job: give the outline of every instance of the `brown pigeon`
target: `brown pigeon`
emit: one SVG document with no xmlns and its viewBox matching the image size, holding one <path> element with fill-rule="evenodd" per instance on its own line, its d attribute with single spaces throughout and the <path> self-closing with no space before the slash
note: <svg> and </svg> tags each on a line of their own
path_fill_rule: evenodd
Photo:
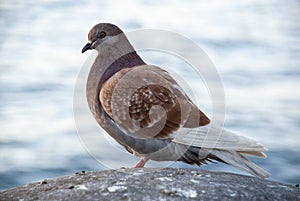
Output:
<svg viewBox="0 0 300 201">
<path fill-rule="evenodd" d="M 82 53 L 93 48 L 98 54 L 90 70 L 87 82 L 87 98 L 90 110 L 96 120 L 104 130 L 128 151 L 141 159 L 135 167 L 143 167 L 148 160 L 161 161 L 180 161 L 190 164 L 200 165 L 212 161 L 217 161 L 225 163 L 258 177 L 265 178 L 271 175 L 244 157 L 245 154 L 261 157 L 265 157 L 266 148 L 254 140 L 235 134 L 212 124 L 209 119 L 193 102 L 168 72 L 156 66 L 146 64 L 136 52 L 121 29 L 111 23 L 99 23 L 92 28 L 88 35 L 88 43 L 83 47 Z"/>
</svg>

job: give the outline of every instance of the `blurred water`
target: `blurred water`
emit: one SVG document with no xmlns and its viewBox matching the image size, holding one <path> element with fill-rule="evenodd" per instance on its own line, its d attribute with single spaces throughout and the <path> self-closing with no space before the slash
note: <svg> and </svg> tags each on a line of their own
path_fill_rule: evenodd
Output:
<svg viewBox="0 0 300 201">
<path fill-rule="evenodd" d="M 115 23 L 127 31 L 143 28 L 165 29 L 182 34 L 190 38 L 205 50 L 217 67 L 224 84 L 226 99 L 226 127 L 257 139 L 269 148 L 268 158 L 264 160 L 252 159 L 273 174 L 270 179 L 290 183 L 300 183 L 300 166 L 300 139 L 299 135 L 300 119 L 299 101 L 300 93 L 298 87 L 300 83 L 300 2 L 296 0 L 281 1 L 277 0 L 258 1 L 254 0 L 243 2 L 235 0 L 229 4 L 221 1 L 188 1 L 160 1 L 159 3 L 133 0 L 124 2 L 91 0 L 80 2 L 68 0 L 58 1 L 46 0 L 37 2 L 33 1 L 9 0 L 0 2 L 0 120 L 0 190 L 51 177 L 61 176 L 83 170 L 95 170 L 104 168 L 88 155 L 78 139 L 73 119 L 72 108 L 73 89 L 77 75 L 88 54 L 81 55 L 80 51 L 87 39 L 87 33 L 94 24 L 105 21 Z M 165 66 L 171 65 L 187 78 L 191 86 L 197 86 L 197 80 L 180 68 L 181 63 L 175 59 L 164 59 L 156 53 L 139 52 L 147 62 Z M 205 168 L 224 171 L 236 171 L 224 165 L 214 164 L 202 167 Z M 103 160 L 111 160 L 107 152 L 103 156 Z M 190 167 L 182 164 L 176 164 L 173 166 Z"/>
</svg>

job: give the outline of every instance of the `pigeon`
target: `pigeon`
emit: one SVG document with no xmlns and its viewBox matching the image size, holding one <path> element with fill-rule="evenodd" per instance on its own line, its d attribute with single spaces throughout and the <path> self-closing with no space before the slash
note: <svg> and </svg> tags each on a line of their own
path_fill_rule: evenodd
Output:
<svg viewBox="0 0 300 201">
<path fill-rule="evenodd" d="M 204 112 L 200 110 L 167 71 L 155 65 L 146 64 L 137 53 L 122 30 L 116 25 L 109 23 L 99 23 L 88 32 L 88 42 L 82 49 L 82 54 L 88 50 L 96 50 L 98 54 L 90 70 L 87 81 L 86 90 L 87 101 L 92 114 L 97 122 L 107 133 L 130 153 L 141 159 L 134 168 L 142 168 L 148 160 L 159 161 L 180 161 L 188 164 L 200 166 L 209 162 L 221 162 L 235 167 L 256 177 L 265 178 L 271 175 L 246 158 L 245 155 L 266 158 L 264 152 L 268 150 L 261 144 L 254 140 L 234 133 L 213 124 Z"/>
</svg>

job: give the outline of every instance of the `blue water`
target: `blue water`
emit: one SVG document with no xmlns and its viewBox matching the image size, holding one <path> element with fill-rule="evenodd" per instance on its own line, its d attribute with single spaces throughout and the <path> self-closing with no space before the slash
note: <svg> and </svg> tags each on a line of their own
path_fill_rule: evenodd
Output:
<svg viewBox="0 0 300 201">
<path fill-rule="evenodd" d="M 134 0 L 125 2 L 91 0 L 82 2 L 75 2 L 70 0 L 56 1 L 14 1 L 1 1 L 0 6 L 0 150 L 0 190 L 5 189 L 48 178 L 71 174 L 83 170 L 98 170 L 104 168 L 88 154 L 78 138 L 73 117 L 73 92 L 77 76 L 84 62 L 90 53 L 81 55 L 80 50 L 86 42 L 89 29 L 96 23 L 106 21 L 117 24 L 125 31 L 147 28 L 164 29 L 182 34 L 197 43 L 209 56 L 219 71 L 225 89 L 226 107 L 225 127 L 256 139 L 269 148 L 268 159 L 252 159 L 272 174 L 271 180 L 295 184 L 300 182 L 300 138 L 299 134 L 300 122 L 300 92 L 298 88 L 300 84 L 300 2 L 295 0 L 284 1 L 274 0 L 261 1 L 257 0 L 242 2 L 235 0 L 230 3 L 219 1 L 204 2 L 200 1 L 162 1 L 158 3 Z M 155 53 L 139 52 L 147 62 L 165 66 L 173 65 L 180 70 L 179 62 L 175 59 L 164 60 Z M 220 164 L 211 164 L 202 168 L 214 170 L 235 172 L 236 170 Z M 182 70 L 183 77 L 191 78 L 186 80 L 192 87 L 197 84 L 193 77 Z M 111 156 L 103 149 L 103 161 L 114 158 L 118 165 L 118 156 Z M 179 163 L 173 166 L 191 167 Z M 119 161 L 119 167 L 124 166 Z"/>
</svg>

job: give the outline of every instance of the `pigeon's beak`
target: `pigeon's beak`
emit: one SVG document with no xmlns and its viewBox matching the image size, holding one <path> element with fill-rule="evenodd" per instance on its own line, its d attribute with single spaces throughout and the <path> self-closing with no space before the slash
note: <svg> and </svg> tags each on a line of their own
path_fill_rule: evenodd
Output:
<svg viewBox="0 0 300 201">
<path fill-rule="evenodd" d="M 88 50 L 92 48 L 91 47 L 92 43 L 90 42 L 89 42 L 83 47 L 82 52 L 83 53 Z"/>
</svg>

